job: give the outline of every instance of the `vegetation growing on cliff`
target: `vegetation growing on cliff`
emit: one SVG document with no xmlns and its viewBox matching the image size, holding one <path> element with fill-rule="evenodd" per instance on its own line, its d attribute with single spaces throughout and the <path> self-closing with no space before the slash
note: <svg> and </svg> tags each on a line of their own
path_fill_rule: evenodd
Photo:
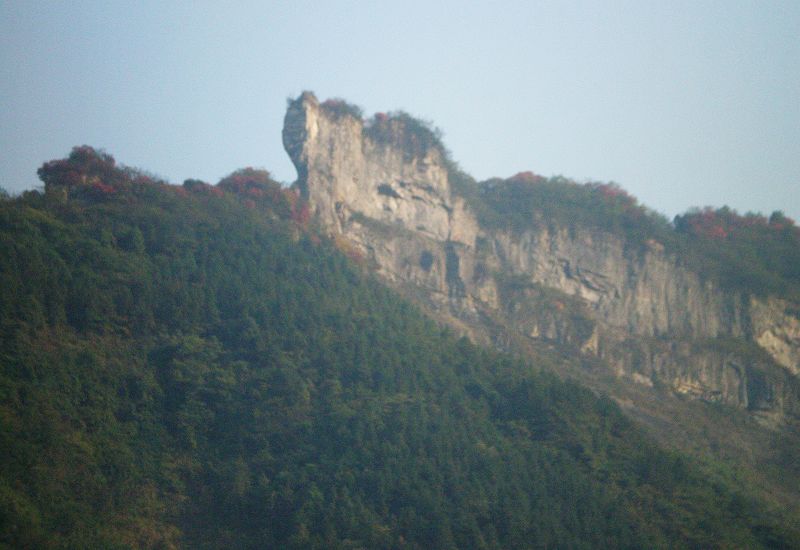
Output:
<svg viewBox="0 0 800 550">
<path fill-rule="evenodd" d="M 411 158 L 420 157 L 432 148 L 440 151 L 453 191 L 468 200 L 483 227 L 505 229 L 517 232 L 544 226 L 597 229 L 620 236 L 627 246 L 641 248 L 645 246 L 663 247 L 691 269 L 728 287 L 761 295 L 773 294 L 791 298 L 800 298 L 800 231 L 792 220 L 775 211 L 769 218 L 752 213 L 742 216 L 729 208 L 693 210 L 672 221 L 640 204 L 636 199 L 614 183 L 591 182 L 580 184 L 561 176 L 546 178 L 526 171 L 504 180 L 497 178 L 478 183 L 460 169 L 443 143 L 441 132 L 430 124 L 399 111 L 387 114 L 379 113 L 366 123 L 364 132 L 373 140 L 399 148 Z"/>
<path fill-rule="evenodd" d="M 337 119 L 348 116 L 360 121 L 363 116 L 363 110 L 358 106 L 348 102 L 340 98 L 333 98 L 323 101 L 319 106 L 330 116 L 335 119 Z"/>
<path fill-rule="evenodd" d="M 396 147 L 403 151 L 408 159 L 421 158 L 432 149 L 438 151 L 439 155 L 448 175 L 448 181 L 457 194 L 466 196 L 474 192 L 477 187 L 475 180 L 463 171 L 444 144 L 442 139 L 443 133 L 431 123 L 414 117 L 403 111 L 396 111 L 388 113 L 378 113 L 365 123 L 364 132 L 373 141 Z"/>
<path fill-rule="evenodd" d="M 435 149 L 444 157 L 447 153 L 441 139 L 441 132 L 429 123 L 416 118 L 403 111 L 396 111 L 388 113 L 378 113 L 365 123 L 364 130 L 365 135 L 375 142 L 395 147 L 404 153 L 408 159 L 423 158 L 430 150 Z"/>
<path fill-rule="evenodd" d="M 702 255 L 701 267 L 729 285 L 764 294 L 775 294 L 800 300 L 800 230 L 791 219 L 776 211 L 770 217 L 749 213 L 743 216 L 731 209 L 725 207 L 718 209 L 698 209 L 676 217 L 674 223 L 676 232 L 694 245 L 692 249 L 685 247 L 697 257 Z"/>
<path fill-rule="evenodd" d="M 595 182 L 580 184 L 560 176 L 545 178 L 526 171 L 504 180 L 497 178 L 478 183 L 456 185 L 453 189 L 466 198 L 484 227 L 505 229 L 516 232 L 545 227 L 558 227 L 604 231 L 621 238 L 626 246 L 663 248 L 681 263 L 725 287 L 761 295 L 776 295 L 794 299 L 800 299 L 800 230 L 792 220 L 777 211 L 769 217 L 750 213 L 743 216 L 728 208 L 693 210 L 670 222 L 663 216 L 641 205 L 617 185 Z"/>
<path fill-rule="evenodd" d="M 672 221 L 640 204 L 635 198 L 613 183 L 590 182 L 581 184 L 560 176 L 546 178 L 526 171 L 507 179 L 496 178 L 478 183 L 460 168 L 442 142 L 442 133 L 430 123 L 416 118 L 402 111 L 387 113 L 378 113 L 364 123 L 364 133 L 373 141 L 393 146 L 404 152 L 408 158 L 420 158 L 433 148 L 440 153 L 453 191 L 467 200 L 482 226 L 519 232 L 538 227 L 565 227 L 571 229 L 601 230 L 619 236 L 626 246 L 641 250 L 645 247 L 663 248 L 681 263 L 725 287 L 761 295 L 775 295 L 800 300 L 800 228 L 780 212 L 774 212 L 769 218 L 756 214 L 740 215 L 730 208 L 692 210 Z M 325 111 L 335 117 L 347 115 L 361 119 L 363 110 L 338 99 L 321 103 Z"/>
<path fill-rule="evenodd" d="M 503 228 L 518 232 L 539 226 L 552 224 L 569 228 L 583 227 L 600 229 L 624 236 L 636 244 L 643 243 L 647 238 L 662 237 L 671 230 L 665 218 L 645 208 L 616 184 L 596 183 L 579 184 L 560 176 L 545 178 L 527 171 L 505 180 L 497 178 L 481 182 L 470 198 L 482 224 L 488 227 Z"/>
<path fill-rule="evenodd" d="M 797 534 L 759 503 L 675 454 L 661 450 L 625 419 L 613 403 L 506 356 L 479 349 L 442 331 L 293 219 L 290 192 L 277 189 L 262 172 L 237 171 L 216 187 L 192 179 L 180 187 L 130 178 L 96 180 L 78 171 L 78 184 L 65 202 L 35 193 L 0 203 L 0 445 L 0 543 L 12 547 L 411 547 L 663 547 L 798 546 Z M 99 183 L 109 192 L 89 192 Z"/>
</svg>

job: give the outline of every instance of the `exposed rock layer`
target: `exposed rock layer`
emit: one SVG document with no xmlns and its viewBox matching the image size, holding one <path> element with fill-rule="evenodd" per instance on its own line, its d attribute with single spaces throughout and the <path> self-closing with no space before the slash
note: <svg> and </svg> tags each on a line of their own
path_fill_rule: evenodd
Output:
<svg viewBox="0 0 800 550">
<path fill-rule="evenodd" d="M 646 387 L 670 388 L 675 393 L 742 407 L 772 421 L 796 415 L 800 361 L 800 321 L 793 313 L 797 308 L 777 298 L 764 299 L 726 290 L 685 268 L 654 241 L 643 247 L 629 246 L 622 237 L 595 230 L 545 226 L 519 234 L 482 228 L 463 198 L 453 192 L 442 152 L 435 146 L 411 154 L 398 145 L 403 139 L 380 140 L 371 138 L 364 122 L 353 114 L 331 112 L 308 92 L 289 105 L 284 128 L 284 143 L 298 171 L 298 186 L 324 228 L 358 248 L 387 280 L 400 287 L 411 288 L 426 306 L 472 337 L 502 343 L 512 336 L 556 342 L 598 359 L 616 376 Z M 392 130 L 401 134 L 405 129 L 399 124 Z"/>
</svg>

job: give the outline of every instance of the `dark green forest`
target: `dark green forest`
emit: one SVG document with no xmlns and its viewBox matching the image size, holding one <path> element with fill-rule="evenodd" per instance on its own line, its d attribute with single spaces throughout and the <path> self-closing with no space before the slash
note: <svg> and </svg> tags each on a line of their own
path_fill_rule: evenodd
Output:
<svg viewBox="0 0 800 550">
<path fill-rule="evenodd" d="M 192 179 L 177 187 L 119 165 L 109 155 L 84 147 L 39 169 L 46 190 L 0 200 L 0 538 L 0 548 L 547 548 L 800 547 L 800 537 L 790 520 L 688 457 L 659 447 L 620 412 L 614 402 L 548 373 L 548 358 L 527 361 L 479 348 L 439 327 L 374 279 L 365 267 L 316 232 L 303 203 L 260 170 L 240 169 L 214 186 Z"/>
</svg>

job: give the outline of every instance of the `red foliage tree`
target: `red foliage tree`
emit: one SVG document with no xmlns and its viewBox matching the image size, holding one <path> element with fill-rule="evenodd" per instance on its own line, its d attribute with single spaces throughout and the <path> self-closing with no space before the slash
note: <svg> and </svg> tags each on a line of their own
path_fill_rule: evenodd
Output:
<svg viewBox="0 0 800 550">
<path fill-rule="evenodd" d="M 541 183 L 547 180 L 543 177 L 530 171 L 523 171 L 525 172 L 520 172 L 508 179 L 519 182 L 534 184 Z"/>
<path fill-rule="evenodd" d="M 217 185 L 216 189 L 237 195 L 243 199 L 251 201 L 255 204 L 260 204 L 268 206 L 280 216 L 285 218 L 291 215 L 290 203 L 279 183 L 273 180 L 269 172 L 265 170 L 248 167 L 235 171 L 221 180 Z"/>
<path fill-rule="evenodd" d="M 74 147 L 67 158 L 45 162 L 36 172 L 45 185 L 46 189 L 52 186 L 59 186 L 72 187 L 100 182 L 106 185 L 112 185 L 118 181 L 126 179 L 124 171 L 117 167 L 114 158 L 105 152 L 97 150 L 87 145 Z"/>
<path fill-rule="evenodd" d="M 235 194 L 248 196 L 252 198 L 271 197 L 275 197 L 280 194 L 280 185 L 272 179 L 270 173 L 266 170 L 247 167 L 235 171 L 229 175 L 220 180 L 217 185 L 225 191 L 231 192 Z"/>
</svg>

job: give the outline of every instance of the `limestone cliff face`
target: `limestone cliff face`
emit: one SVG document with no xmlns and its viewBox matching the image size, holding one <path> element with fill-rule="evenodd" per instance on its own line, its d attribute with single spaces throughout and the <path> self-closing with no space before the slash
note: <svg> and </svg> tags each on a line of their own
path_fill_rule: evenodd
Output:
<svg viewBox="0 0 800 550">
<path fill-rule="evenodd" d="M 456 214 L 441 154 L 436 148 L 426 150 L 422 156 L 412 157 L 397 147 L 371 139 L 365 133 L 364 123 L 356 117 L 346 114 L 328 115 L 313 95 L 306 93 L 289 107 L 284 130 L 284 143 L 298 169 L 300 189 L 321 221 L 336 232 L 342 232 L 346 223 L 354 213 L 388 224 L 397 224 L 425 236 L 438 240 L 450 240 Z"/>
<path fill-rule="evenodd" d="M 796 413 L 800 367 L 800 322 L 792 305 L 778 299 L 763 299 L 724 290 L 685 268 L 654 241 L 643 247 L 631 247 L 620 237 L 600 231 L 546 225 L 520 233 L 482 228 L 463 198 L 452 190 L 443 153 L 435 146 L 409 151 L 402 122 L 391 123 L 378 138 L 361 118 L 327 108 L 308 92 L 290 104 L 285 121 L 283 141 L 298 171 L 298 186 L 315 214 L 327 230 L 359 248 L 386 280 L 418 297 L 427 308 L 469 335 L 501 345 L 511 336 L 555 342 L 601 360 L 614 375 L 643 386 L 667 388 L 678 394 L 735 405 L 774 419 Z"/>
</svg>

